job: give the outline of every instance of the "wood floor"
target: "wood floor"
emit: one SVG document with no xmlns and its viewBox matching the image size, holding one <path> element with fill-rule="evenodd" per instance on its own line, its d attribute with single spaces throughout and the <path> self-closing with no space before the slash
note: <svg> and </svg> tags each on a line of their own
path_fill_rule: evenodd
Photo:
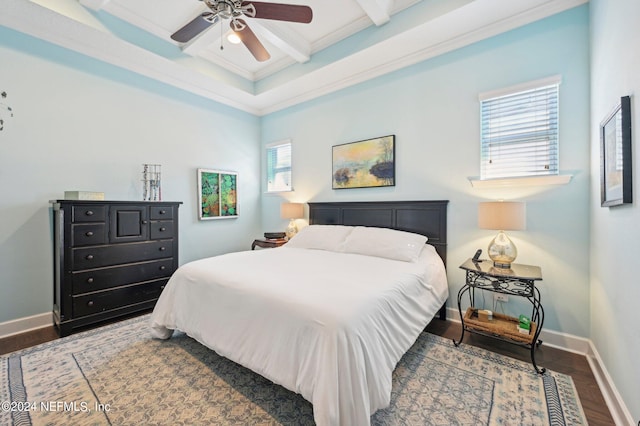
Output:
<svg viewBox="0 0 640 426">
<path fill-rule="evenodd" d="M 606 426 L 615 425 L 587 361 L 584 356 L 541 345 L 537 350 L 536 359 L 538 366 L 569 375 L 573 378 L 589 425 L 594 426 Z M 0 339 L 0 355 L 8 353 L 59 338 L 52 326 L 34 331 L 6 338 Z M 525 361 L 530 362 L 529 350 L 520 347 L 486 337 L 465 333 L 464 343 L 490 350 L 508 356 Z M 460 336 L 460 324 L 436 319 L 426 328 L 430 333 L 457 340 Z"/>
</svg>

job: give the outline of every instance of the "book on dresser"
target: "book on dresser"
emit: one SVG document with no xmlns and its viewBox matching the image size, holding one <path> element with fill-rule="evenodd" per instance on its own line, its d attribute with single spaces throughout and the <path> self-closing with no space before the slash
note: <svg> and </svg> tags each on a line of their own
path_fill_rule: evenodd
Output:
<svg viewBox="0 0 640 426">
<path fill-rule="evenodd" d="M 54 240 L 54 282 L 53 321 L 60 336 L 66 336 L 83 327 L 152 309 L 167 282 L 178 266 L 178 209 L 182 202 L 97 201 L 76 200 L 53 200 L 52 207 Z"/>
</svg>

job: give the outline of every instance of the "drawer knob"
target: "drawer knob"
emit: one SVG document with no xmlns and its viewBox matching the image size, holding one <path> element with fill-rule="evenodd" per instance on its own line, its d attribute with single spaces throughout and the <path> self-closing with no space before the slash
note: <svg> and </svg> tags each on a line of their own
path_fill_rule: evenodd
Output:
<svg viewBox="0 0 640 426">
<path fill-rule="evenodd" d="M 91 231 L 87 231 L 85 235 L 89 237 L 93 236 L 95 234 Z"/>
<path fill-rule="evenodd" d="M 164 231 L 167 229 L 165 227 L 161 227 L 160 229 L 159 227 L 159 231 L 163 232 Z"/>
<path fill-rule="evenodd" d="M 146 220 L 142 220 L 142 224 L 146 224 L 149 222 Z"/>
<path fill-rule="evenodd" d="M 163 215 L 161 214 L 166 214 L 166 211 L 165 210 L 161 210 L 160 209 L 159 214 Z"/>
<path fill-rule="evenodd" d="M 163 246 L 159 248 L 159 251 L 165 251 L 166 249 L 167 248 Z"/>
<path fill-rule="evenodd" d="M 166 268 L 167 267 L 163 265 L 158 268 L 161 270 L 165 270 Z"/>
<path fill-rule="evenodd" d="M 94 212 L 92 210 L 88 210 L 84 213 L 88 216 L 90 216 L 94 215 Z"/>
<path fill-rule="evenodd" d="M 90 254 L 86 256 L 86 259 L 89 260 L 93 260 L 94 256 Z"/>
<path fill-rule="evenodd" d="M 91 277 L 86 280 L 88 284 L 89 283 L 93 283 L 94 282 L 94 278 Z"/>
<path fill-rule="evenodd" d="M 87 303 L 87 307 L 88 306 L 90 307 L 94 305 L 94 302 L 92 301 L 88 301 Z"/>
</svg>

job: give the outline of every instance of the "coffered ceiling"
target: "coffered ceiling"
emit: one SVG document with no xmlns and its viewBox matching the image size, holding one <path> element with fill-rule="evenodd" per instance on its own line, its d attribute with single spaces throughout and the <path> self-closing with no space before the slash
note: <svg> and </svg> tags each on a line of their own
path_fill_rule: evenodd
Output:
<svg viewBox="0 0 640 426">
<path fill-rule="evenodd" d="M 253 18 L 245 19 L 270 54 L 270 60 L 258 62 L 242 44 L 228 42 L 229 22 L 224 20 L 210 27 L 188 43 L 179 43 L 171 39 L 171 35 L 208 8 L 200 0 L 1 0 L 0 5 L 0 25 L 13 29 L 233 107 L 258 115 L 270 113 L 390 72 L 582 4 L 589 0 L 280 0 L 277 3 L 305 5 L 313 9 L 313 20 L 308 24 Z"/>
</svg>

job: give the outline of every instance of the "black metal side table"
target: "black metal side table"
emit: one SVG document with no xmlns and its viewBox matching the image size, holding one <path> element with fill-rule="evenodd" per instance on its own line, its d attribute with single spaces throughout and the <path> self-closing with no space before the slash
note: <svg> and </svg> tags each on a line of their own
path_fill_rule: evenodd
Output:
<svg viewBox="0 0 640 426">
<path fill-rule="evenodd" d="M 466 271 L 466 280 L 465 284 L 458 293 L 458 307 L 462 324 L 462 332 L 459 340 L 453 342 L 457 346 L 463 341 L 465 331 L 492 337 L 530 349 L 532 365 L 537 373 L 543 374 L 547 369 L 538 367 L 535 360 L 535 350 L 542 342 L 539 337 L 544 321 L 544 313 L 539 290 L 535 285 L 535 281 L 542 281 L 541 267 L 519 264 L 512 264 L 510 269 L 494 267 L 492 262 L 487 260 L 474 262 L 472 259 L 468 259 L 459 267 Z M 518 318 L 495 314 L 492 321 L 479 321 L 475 307 L 475 293 L 476 289 L 526 298 L 532 304 L 531 327 L 529 334 L 523 334 L 518 331 Z M 470 305 L 464 316 L 461 307 L 463 298 L 466 293 L 469 298 Z"/>
</svg>

